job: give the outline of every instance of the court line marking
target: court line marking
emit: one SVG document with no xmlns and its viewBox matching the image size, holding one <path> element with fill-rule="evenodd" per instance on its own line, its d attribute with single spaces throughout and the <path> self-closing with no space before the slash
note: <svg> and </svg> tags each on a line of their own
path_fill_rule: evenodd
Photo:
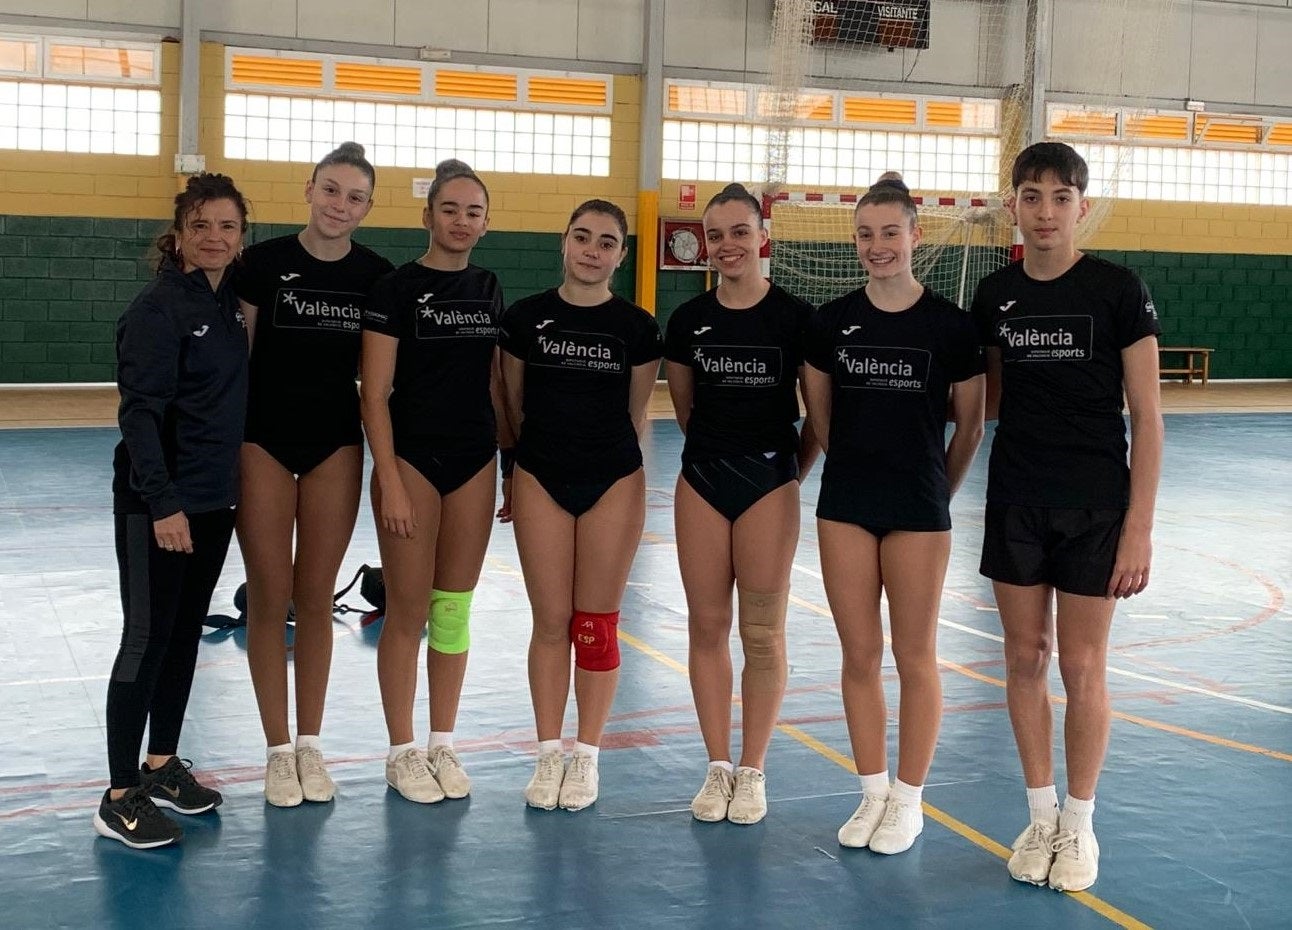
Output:
<svg viewBox="0 0 1292 930">
<path fill-rule="evenodd" d="M 1292 754 L 1252 744 L 1245 743 L 1119 711 L 1114 709 L 1111 713 L 1112 718 L 1126 722 L 1223 747 L 1250 753 L 1287 762 L 1292 762 Z M 1004 689 L 1006 684 L 1004 680 L 985 674 L 938 656 L 938 664 L 969 678 Z M 790 602 L 825 617 L 832 617 L 829 611 L 819 605 L 791 594 L 789 598 Z M 1067 704 L 1066 697 L 1050 693 L 1050 701 L 1055 704 Z M 885 642 L 892 642 L 885 636 Z"/>
<path fill-rule="evenodd" d="M 1273 704 L 1253 699 L 1177 682 L 1111 666 L 1107 666 L 1107 671 L 1112 674 L 1144 682 L 1168 687 L 1239 704 L 1284 714 L 1292 715 L 1292 707 Z M 975 636 L 1003 644 L 1004 637 L 939 617 L 939 624 Z M 1057 659 L 1059 652 L 1055 651 L 1050 655 Z"/>
<path fill-rule="evenodd" d="M 1011 853 L 1009 849 L 981 832 L 923 800 L 922 808 L 929 817 L 949 830 L 999 858 L 1007 861 Z M 1089 908 L 1113 923 L 1128 930 L 1151 930 L 1150 926 L 1089 892 L 1065 893 L 1067 897 Z M 841 753 L 795 726 L 778 723 L 774 728 L 835 764 L 856 775 L 857 771 L 852 761 Z M 689 674 L 686 666 L 647 643 L 620 628 L 617 637 L 647 656 L 684 675 Z M 795 602 L 801 600 L 791 594 L 790 601 Z M 809 608 L 820 609 L 804 602 Z"/>
<path fill-rule="evenodd" d="M 1275 704 L 1144 674 L 1109 665 L 1106 669 L 1108 673 L 1246 706 L 1292 716 L 1292 707 Z M 1004 640 L 1002 636 L 977 629 L 939 616 L 939 624 L 968 634 L 1003 644 Z M 796 601 L 792 595 L 790 600 L 831 619 L 833 614 L 823 613 L 808 601 Z M 793 568 L 820 579 L 819 574 L 794 562 Z M 1159 618 L 1159 615 L 1128 615 L 1130 616 Z M 984 611 L 997 612 L 995 608 L 975 608 Z M 1058 651 L 1052 651 L 1051 656 L 1057 659 Z M 1235 618 L 1214 618 L 1219 619 L 1239 619 Z M 1161 619 L 1169 619 L 1162 615 Z"/>
</svg>

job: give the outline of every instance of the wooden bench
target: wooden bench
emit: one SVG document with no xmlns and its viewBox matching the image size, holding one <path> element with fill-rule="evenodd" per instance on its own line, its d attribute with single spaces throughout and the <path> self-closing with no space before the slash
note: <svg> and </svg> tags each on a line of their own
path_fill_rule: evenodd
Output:
<svg viewBox="0 0 1292 930">
<path fill-rule="evenodd" d="M 1209 376 L 1209 357 L 1214 349 L 1207 347 L 1159 346 L 1160 361 L 1159 372 L 1160 377 L 1177 375 L 1182 376 L 1185 383 L 1192 383 L 1195 376 L 1199 377 L 1203 386 L 1207 384 Z M 1178 357 L 1183 360 L 1183 364 L 1168 367 L 1166 360 L 1167 355 Z"/>
</svg>

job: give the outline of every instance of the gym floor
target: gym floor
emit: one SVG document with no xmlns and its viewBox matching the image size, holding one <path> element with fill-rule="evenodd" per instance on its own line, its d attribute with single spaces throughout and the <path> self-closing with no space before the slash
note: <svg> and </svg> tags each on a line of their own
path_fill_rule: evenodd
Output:
<svg viewBox="0 0 1292 930">
<path fill-rule="evenodd" d="M 989 583 L 976 573 L 988 438 L 953 508 L 957 531 L 941 612 L 940 647 L 947 714 L 925 797 L 926 829 L 911 851 L 893 858 L 839 847 L 834 834 L 857 802 L 838 687 L 839 651 L 820 578 L 813 512 L 820 468 L 803 485 L 804 515 L 789 614 L 790 685 L 768 762 L 769 816 L 753 827 L 694 822 L 688 806 L 706 763 L 686 680 L 686 611 L 673 548 L 672 495 L 682 437 L 670 418 L 653 419 L 646 448 L 649 518 L 622 611 L 623 673 L 601 763 L 601 800 L 583 813 L 529 811 L 520 794 L 532 768 L 533 725 L 524 670 L 529 618 L 511 530 L 496 527 L 473 609 L 473 649 L 456 740 L 475 783 L 470 799 L 418 807 L 385 788 L 382 767 L 386 743 L 375 676 L 376 625 L 362 627 L 357 613 L 340 615 L 323 746 L 340 789 L 336 802 L 280 811 L 262 801 L 263 746 L 239 630 L 205 636 L 181 751 L 226 797 L 218 813 L 183 820 L 186 836 L 178 847 L 143 853 L 95 836 L 90 819 L 106 780 L 103 716 L 106 682 L 121 626 L 110 514 L 111 426 L 0 431 L 0 897 L 4 927 L 363 927 L 410 923 L 452 927 L 821 927 L 865 923 L 886 927 L 1288 927 L 1292 922 L 1292 847 L 1287 810 L 1292 791 L 1292 623 L 1292 385 L 1166 385 L 1167 437 L 1151 588 L 1118 608 L 1109 673 L 1115 720 L 1095 818 L 1103 852 L 1100 881 L 1087 893 L 1065 895 L 1012 882 L 1003 867 L 1008 845 L 1025 823 L 1027 807 L 1005 708 L 999 630 Z M 94 403 L 49 392 L 4 405 L 9 425 L 103 421 Z M 341 579 L 378 555 L 366 501 Z M 228 614 L 243 570 L 234 545 L 211 610 Z M 1062 686 L 1053 672 L 1056 712 L 1062 713 Z M 891 705 L 897 681 L 889 663 L 886 674 Z M 426 731 L 423 681 L 418 736 Z"/>
</svg>

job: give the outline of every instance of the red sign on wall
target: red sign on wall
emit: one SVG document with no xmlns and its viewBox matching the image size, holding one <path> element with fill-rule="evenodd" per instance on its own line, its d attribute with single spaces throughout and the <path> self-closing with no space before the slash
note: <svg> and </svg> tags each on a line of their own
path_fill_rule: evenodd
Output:
<svg viewBox="0 0 1292 930">
<path fill-rule="evenodd" d="M 679 189 L 678 206 L 680 210 L 687 211 L 694 211 L 696 208 L 697 192 L 697 185 L 692 183 L 690 184 L 684 183 L 679 185 Z"/>
<path fill-rule="evenodd" d="M 659 269 L 664 270 L 694 270 L 703 271 L 708 269 L 708 259 L 702 223 L 697 221 L 684 221 L 661 219 Z"/>
</svg>

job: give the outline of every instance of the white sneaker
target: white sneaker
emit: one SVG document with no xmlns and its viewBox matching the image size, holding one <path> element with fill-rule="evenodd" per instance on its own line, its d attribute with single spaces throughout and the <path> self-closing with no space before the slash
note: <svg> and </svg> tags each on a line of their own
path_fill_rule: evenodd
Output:
<svg viewBox="0 0 1292 930">
<path fill-rule="evenodd" d="M 571 811 L 581 810 L 591 805 L 597 800 L 599 792 L 599 778 L 597 762 L 587 753 L 575 752 L 572 756 L 559 791 L 559 803 L 562 808 Z"/>
<path fill-rule="evenodd" d="M 304 799 L 312 802 L 323 803 L 332 801 L 335 795 L 335 784 L 327 772 L 321 751 L 313 747 L 296 748 L 295 755 L 296 768 L 299 777 L 300 789 Z"/>
<path fill-rule="evenodd" d="M 1055 834 L 1049 846 L 1055 857 L 1049 870 L 1048 881 L 1049 887 L 1058 891 L 1073 892 L 1085 890 L 1095 883 L 1098 873 L 1099 846 L 1093 832 L 1088 829 L 1065 830 L 1060 828 Z"/>
<path fill-rule="evenodd" d="M 720 822 L 727 818 L 729 806 L 733 796 L 734 776 L 721 767 L 709 765 L 703 786 L 691 802 L 691 809 L 694 819 L 705 822 Z"/>
<path fill-rule="evenodd" d="M 1057 831 L 1057 826 L 1048 822 L 1032 821 L 1026 829 L 1017 837 L 1012 846 L 1013 851 L 1008 861 L 1008 871 L 1012 878 L 1018 881 L 1042 886 L 1047 883 L 1054 858 L 1051 844 Z"/>
<path fill-rule="evenodd" d="M 886 798 L 879 798 L 863 793 L 862 801 L 849 819 L 838 831 L 838 841 L 840 845 L 851 848 L 866 848 L 884 815 L 886 806 Z"/>
<path fill-rule="evenodd" d="M 445 796 L 443 789 L 435 779 L 427 765 L 425 756 L 418 748 L 410 748 L 402 752 L 392 761 L 387 760 L 385 768 L 387 783 L 406 799 L 418 803 L 428 804 L 442 801 Z"/>
<path fill-rule="evenodd" d="M 440 745 L 428 750 L 427 763 L 432 774 L 440 785 L 446 797 L 453 799 L 458 799 L 468 796 L 471 786 L 471 781 L 454 750 L 450 746 Z"/>
<path fill-rule="evenodd" d="M 747 768 L 738 768 L 734 777 L 733 795 L 727 810 L 727 820 L 733 823 L 748 825 L 760 822 L 767 815 L 767 805 L 765 789 L 765 774 L 759 771 Z"/>
<path fill-rule="evenodd" d="M 545 810 L 552 810 L 557 806 L 565 773 L 565 763 L 563 753 L 558 750 L 539 754 L 534 773 L 524 791 L 525 800 L 529 806 Z"/>
<path fill-rule="evenodd" d="M 289 751 L 271 753 L 268 757 L 265 774 L 264 793 L 267 803 L 279 807 L 292 807 L 300 805 L 303 799 L 302 789 L 298 776 L 296 755 Z"/>
<path fill-rule="evenodd" d="M 886 804 L 883 817 L 870 838 L 869 849 L 873 852 L 889 855 L 897 854 L 909 850 L 923 829 L 924 819 L 921 805 L 897 800 L 890 796 Z"/>
</svg>

